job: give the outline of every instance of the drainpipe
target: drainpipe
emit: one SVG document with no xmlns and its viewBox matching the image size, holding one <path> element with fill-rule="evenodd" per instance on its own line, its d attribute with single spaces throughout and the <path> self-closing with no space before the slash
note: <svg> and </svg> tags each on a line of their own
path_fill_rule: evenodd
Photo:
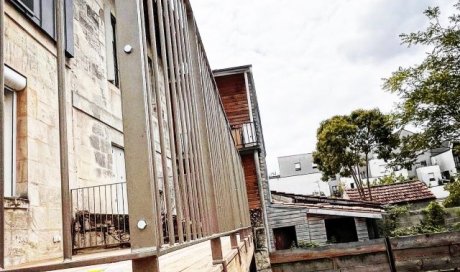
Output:
<svg viewBox="0 0 460 272">
<path fill-rule="evenodd" d="M 4 179 L 4 134 L 0 132 L 0 239 L 1 243 L 0 248 L 0 270 L 4 268 L 4 252 L 5 248 L 4 237 Z M 0 131 L 4 131 L 4 91 L 5 87 L 4 74 L 4 40 L 5 36 L 4 17 L 4 0 L 0 0 Z"/>
<path fill-rule="evenodd" d="M 65 68 L 65 33 L 64 0 L 57 0 L 55 5 L 57 52 L 57 69 L 58 91 L 59 117 L 59 129 L 60 151 L 61 192 L 62 214 L 63 256 L 65 260 L 70 260 L 72 257 L 71 222 L 70 194 L 69 177 L 68 148 L 66 102 L 67 89 L 66 91 Z"/>
</svg>

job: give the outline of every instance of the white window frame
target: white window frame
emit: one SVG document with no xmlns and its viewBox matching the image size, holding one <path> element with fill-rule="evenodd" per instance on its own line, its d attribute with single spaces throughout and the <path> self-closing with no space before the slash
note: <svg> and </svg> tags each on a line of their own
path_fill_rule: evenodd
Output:
<svg viewBox="0 0 460 272">
<path fill-rule="evenodd" d="M 17 150 L 16 146 L 17 132 L 17 97 L 16 92 L 6 89 L 4 90 L 5 98 L 5 121 L 10 120 L 11 124 L 5 123 L 5 131 L 6 132 L 10 131 L 9 135 L 4 134 L 4 146 L 5 157 L 4 168 L 4 197 L 15 197 L 17 193 L 16 186 L 17 177 L 16 162 L 16 154 Z M 11 99 L 11 102 L 8 101 Z"/>
</svg>

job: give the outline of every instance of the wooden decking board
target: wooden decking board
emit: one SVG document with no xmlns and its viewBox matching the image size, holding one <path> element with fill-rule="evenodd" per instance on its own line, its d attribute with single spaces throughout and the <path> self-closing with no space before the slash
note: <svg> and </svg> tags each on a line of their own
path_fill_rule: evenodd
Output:
<svg viewBox="0 0 460 272">
<path fill-rule="evenodd" d="M 212 265 L 211 249 L 210 242 L 206 240 L 206 242 L 201 243 L 163 255 L 159 258 L 160 270 L 162 272 L 193 271 L 210 271 L 212 272 L 223 271 L 223 264 Z M 128 272 L 132 271 L 131 266 L 131 260 L 117 263 L 98 265 L 86 267 L 58 270 L 55 271 L 70 272 Z M 87 255 L 81 255 L 73 257 L 76 259 L 86 259 L 110 256 L 115 256 L 130 253 L 130 249 L 126 249 L 124 250 L 115 250 Z M 226 262 L 231 262 L 237 254 L 231 249 L 230 237 L 222 237 L 222 244 L 223 252 Z M 252 254 L 251 251 L 248 252 L 246 247 L 248 243 L 247 240 L 245 244 L 240 243 L 240 254 Z M 52 260 L 40 263 L 34 263 L 34 265 L 52 264 L 61 262 L 61 260 Z"/>
</svg>

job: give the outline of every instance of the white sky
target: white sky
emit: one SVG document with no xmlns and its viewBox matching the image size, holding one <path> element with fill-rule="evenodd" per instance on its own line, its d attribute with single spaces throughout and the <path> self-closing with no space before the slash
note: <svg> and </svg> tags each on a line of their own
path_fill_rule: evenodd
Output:
<svg viewBox="0 0 460 272">
<path fill-rule="evenodd" d="M 424 55 L 424 48 L 408 48 L 400 45 L 399 34 L 425 29 L 427 20 L 422 13 L 428 6 L 440 6 L 444 16 L 453 13 L 453 0 L 283 0 L 191 0 L 192 5 L 209 60 L 213 69 L 252 64 L 265 138 L 269 174 L 278 169 L 277 156 L 313 152 L 316 142 L 316 131 L 321 121 L 337 114 L 346 114 L 357 108 L 378 108 L 388 113 L 396 101 L 396 97 L 381 90 L 382 78 L 387 77 L 400 66 L 406 66 L 420 62 Z"/>
</svg>

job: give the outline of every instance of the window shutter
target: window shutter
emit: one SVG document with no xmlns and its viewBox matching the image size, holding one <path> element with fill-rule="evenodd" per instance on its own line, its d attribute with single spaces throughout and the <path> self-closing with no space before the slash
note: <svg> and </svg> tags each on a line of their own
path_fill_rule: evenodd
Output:
<svg viewBox="0 0 460 272">
<path fill-rule="evenodd" d="M 110 6 L 106 4 L 104 7 L 104 20 L 105 30 L 106 54 L 107 76 L 107 80 L 113 82 L 115 81 L 115 65 L 114 54 L 113 50 L 113 46 L 112 44 L 114 40 L 112 24 L 111 19 L 111 11 Z"/>
<path fill-rule="evenodd" d="M 66 43 L 65 47 L 66 51 L 66 56 L 69 57 L 73 57 L 74 55 L 74 43 L 73 12 L 73 0 L 65 0 L 65 29 Z"/>
<path fill-rule="evenodd" d="M 43 30 L 49 35 L 54 38 L 55 38 L 55 26 L 54 5 L 54 0 L 42 0 L 41 3 L 41 8 L 40 25 Z"/>
</svg>

